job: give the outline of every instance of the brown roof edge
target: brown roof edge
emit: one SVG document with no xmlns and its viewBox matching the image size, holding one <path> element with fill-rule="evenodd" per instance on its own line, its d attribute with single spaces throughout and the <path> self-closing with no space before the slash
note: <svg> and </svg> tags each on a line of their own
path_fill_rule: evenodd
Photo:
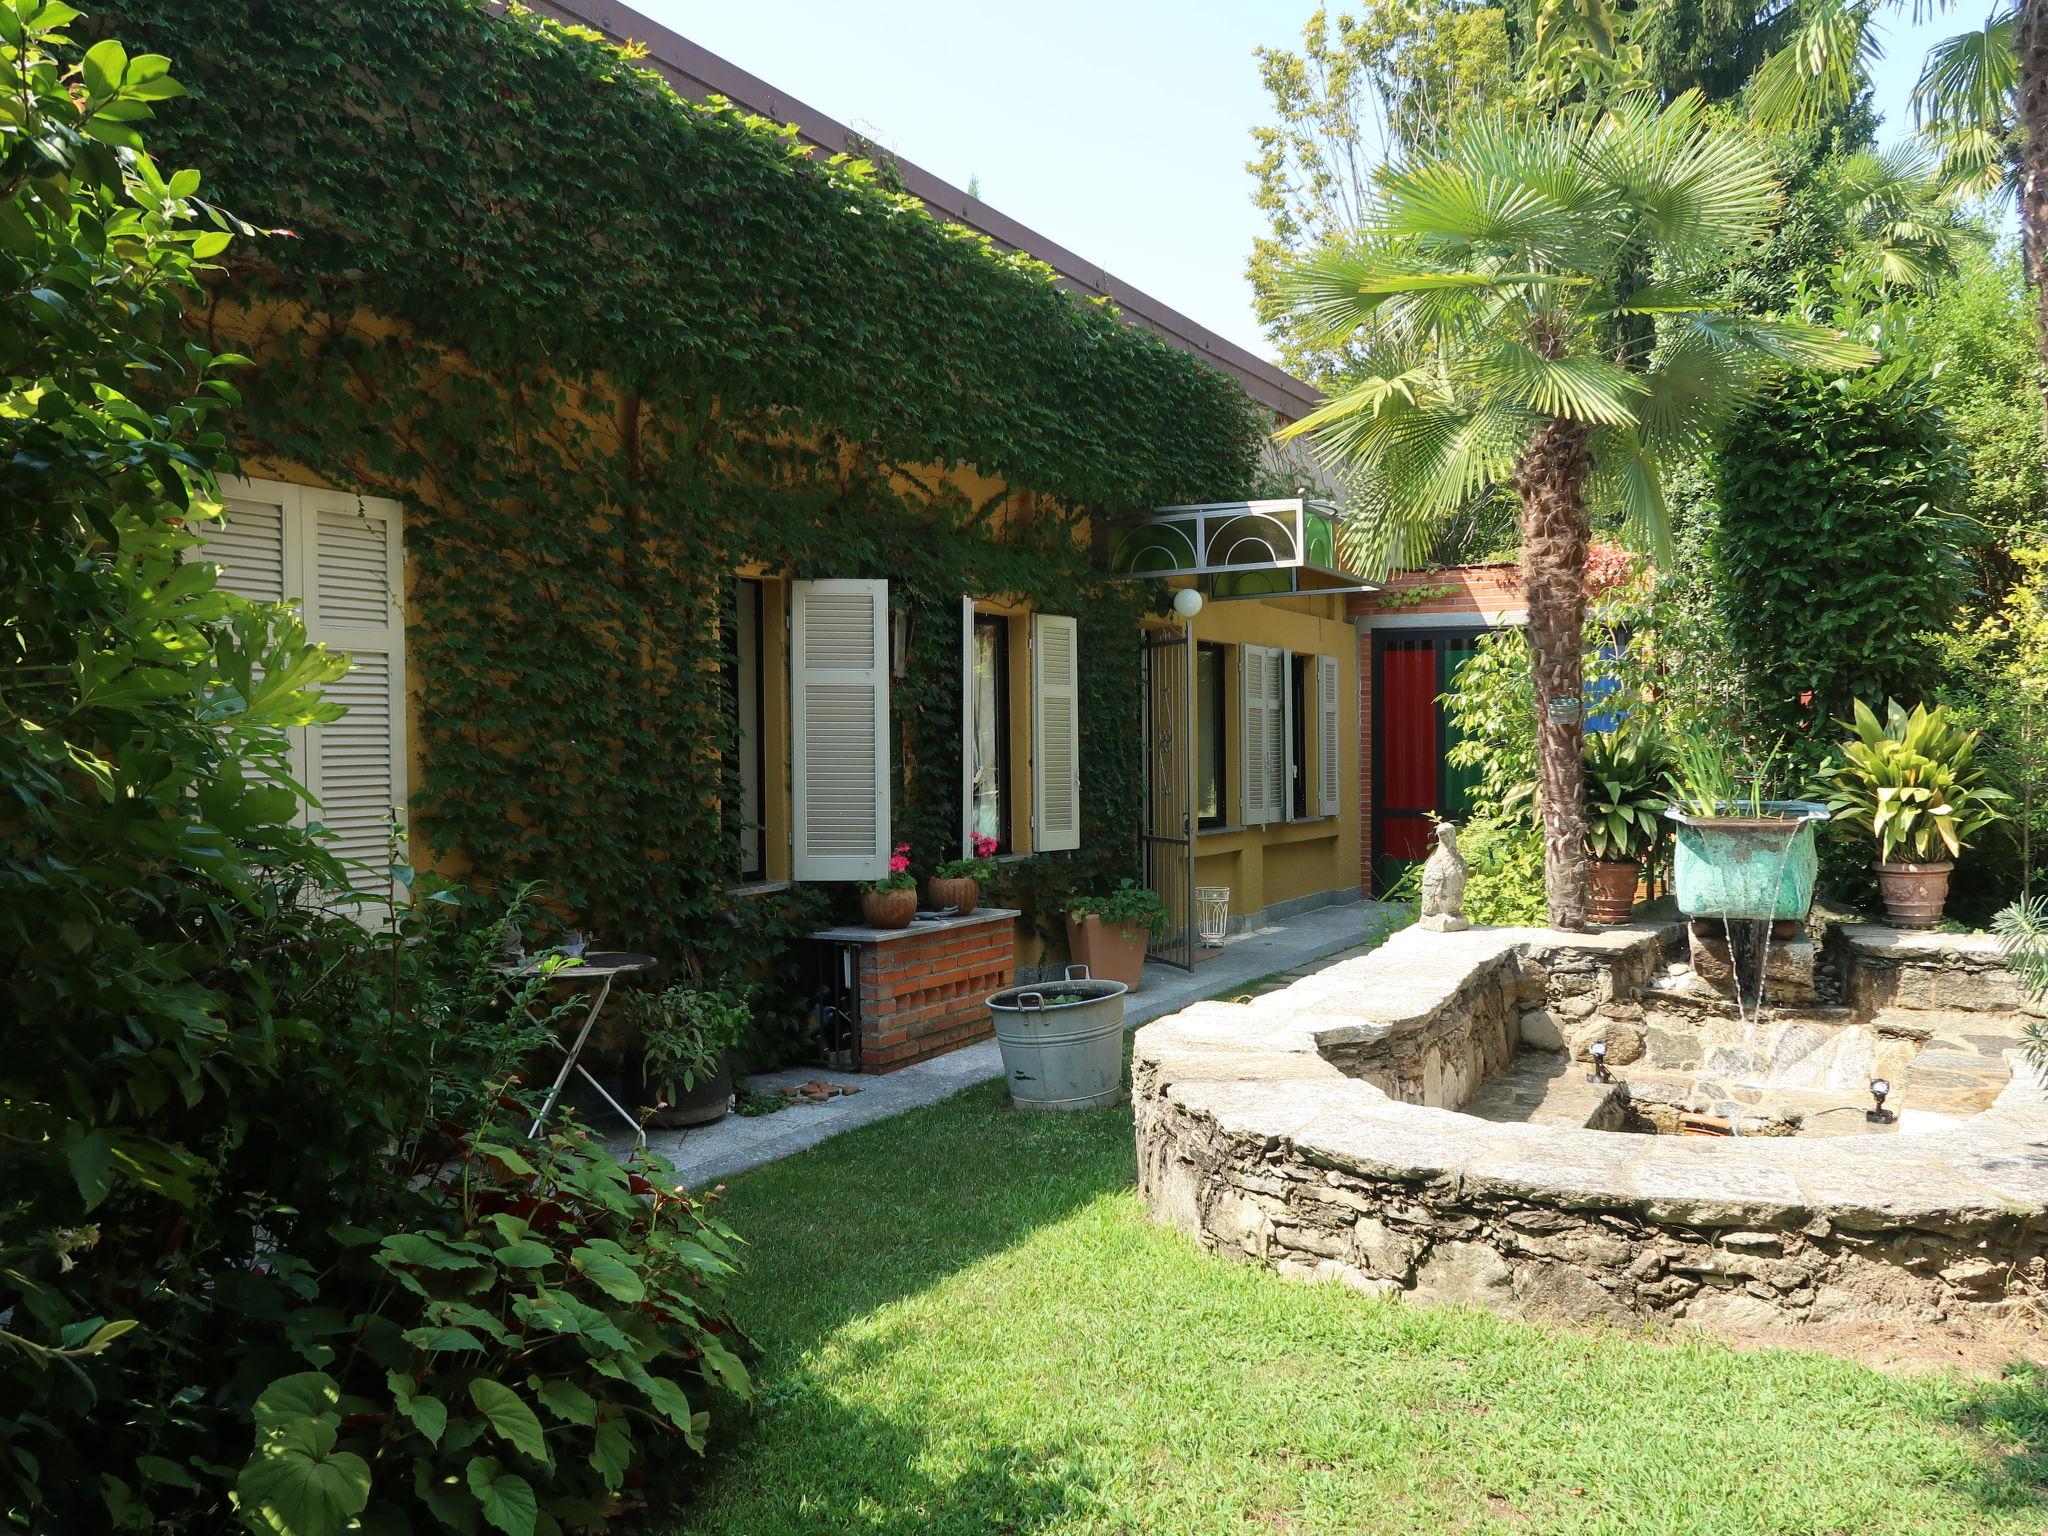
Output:
<svg viewBox="0 0 2048 1536">
<path fill-rule="evenodd" d="M 907 160 L 895 157 L 907 191 L 946 217 L 988 236 L 1004 247 L 1024 252 L 1054 268 L 1066 285 L 1088 296 L 1109 298 L 1131 319 L 1238 379 L 1249 395 L 1287 422 L 1313 411 L 1321 399 L 1314 387 L 1264 360 Z M 618 41 L 644 44 L 650 60 L 687 98 L 721 95 L 759 116 L 796 125 L 802 138 L 829 153 L 860 153 L 850 128 L 616 0 L 529 0 L 534 9 L 557 20 L 591 27 Z"/>
</svg>

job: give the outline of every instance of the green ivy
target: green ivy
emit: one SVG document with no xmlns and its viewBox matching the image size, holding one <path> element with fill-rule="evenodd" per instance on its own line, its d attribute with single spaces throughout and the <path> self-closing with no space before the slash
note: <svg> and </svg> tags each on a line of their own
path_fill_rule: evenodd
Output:
<svg viewBox="0 0 2048 1536">
<path fill-rule="evenodd" d="M 1049 269 L 927 215 L 856 162 L 810 158 L 790 131 L 719 102 L 686 102 L 640 63 L 586 31 L 453 0 L 110 0 L 94 24 L 174 54 L 191 96 L 160 123 L 165 152 L 205 170 L 210 196 L 284 235 L 238 245 L 197 325 L 252 352 L 239 443 L 246 460 L 287 464 L 406 505 L 410 664 L 426 699 L 413 832 L 489 886 L 540 877 L 605 938 L 722 968 L 780 963 L 788 993 L 803 979 L 790 937 L 816 922 L 827 897 L 804 890 L 740 903 L 741 929 L 714 924 L 734 869 L 704 850 L 735 848 L 733 768 L 715 750 L 735 729 L 721 675 L 734 569 L 750 559 L 799 577 L 887 577 L 914 637 L 893 701 L 899 753 L 895 824 L 923 868 L 957 851 L 958 596 L 1014 596 L 1080 618 L 1084 851 L 1008 871 L 1015 895 L 1107 883 L 1134 870 L 1140 794 L 1138 619 L 1156 593 L 1104 582 L 1088 550 L 1090 516 L 1245 494 L 1254 477 L 1260 423 L 1233 380 L 1056 285 Z M 970 468 L 1010 488 L 975 500 L 950 471 Z"/>
</svg>

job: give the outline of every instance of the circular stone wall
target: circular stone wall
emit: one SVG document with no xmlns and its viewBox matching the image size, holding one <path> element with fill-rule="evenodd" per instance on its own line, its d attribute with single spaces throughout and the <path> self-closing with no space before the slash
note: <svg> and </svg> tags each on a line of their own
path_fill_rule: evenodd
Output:
<svg viewBox="0 0 2048 1536">
<path fill-rule="evenodd" d="M 1202 1003 L 1138 1031 L 1133 1070 L 1141 1193 L 1152 1215 L 1231 1257 L 1376 1293 L 1476 1304 L 1521 1316 L 1627 1324 L 1681 1319 L 1721 1329 L 1882 1319 L 1924 1322 L 2013 1311 L 2048 1288 L 2048 1095 L 2020 1051 L 2010 1052 L 2014 1078 L 1988 1110 L 1948 1130 L 1828 1140 L 1632 1136 L 1591 1129 L 1483 1121 L 1457 1111 L 1481 1080 L 1514 1056 L 1524 1015 L 1586 1000 L 1623 1016 L 1677 933 L 1646 925 L 1585 936 L 1537 930 L 1401 931 L 1380 948 L 1245 1004 Z"/>
</svg>

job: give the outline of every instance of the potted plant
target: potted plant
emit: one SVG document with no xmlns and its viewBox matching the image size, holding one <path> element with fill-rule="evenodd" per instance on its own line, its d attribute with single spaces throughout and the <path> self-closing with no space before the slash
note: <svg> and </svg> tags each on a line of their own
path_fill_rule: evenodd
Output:
<svg viewBox="0 0 2048 1536">
<path fill-rule="evenodd" d="M 660 992 L 633 993 L 629 1012 L 641 1035 L 643 1096 L 654 1101 L 642 1107 L 647 1124 L 670 1129 L 713 1124 L 726 1115 L 733 1093 L 730 1055 L 741 1039 L 750 1019 L 745 1004 L 728 992 L 676 985 Z"/>
<path fill-rule="evenodd" d="M 1804 918 L 1811 905 L 1819 866 L 1815 826 L 1829 817 L 1827 807 L 1812 801 L 1767 798 L 1765 787 L 1773 772 L 1774 754 L 1743 779 L 1733 769 L 1741 750 L 1732 743 L 1705 735 L 1679 739 L 1673 746 L 1673 803 L 1664 814 L 1676 824 L 1672 883 L 1679 910 L 1688 917 L 1792 922 Z"/>
<path fill-rule="evenodd" d="M 1089 976 L 1122 982 L 1134 993 L 1142 984 L 1144 958 L 1151 938 L 1164 930 L 1167 920 L 1164 904 L 1156 893 L 1126 877 L 1109 894 L 1076 898 L 1068 907 L 1065 920 L 1072 960 L 1087 967 Z"/>
<path fill-rule="evenodd" d="M 993 876 L 992 857 L 998 846 L 996 838 L 976 833 L 972 839 L 974 856 L 947 861 L 938 866 L 928 883 L 927 900 L 930 909 L 964 916 L 972 913 L 979 903 L 981 886 Z"/>
<path fill-rule="evenodd" d="M 1584 807 L 1591 890 L 1590 917 L 1595 924 L 1618 925 L 1630 921 L 1643 863 L 1654 850 L 1662 832 L 1664 811 L 1670 799 L 1670 751 L 1664 739 L 1651 729 L 1630 726 L 1587 735 L 1584 749 L 1585 771 Z"/>
<path fill-rule="evenodd" d="M 1954 861 L 1972 834 L 2002 816 L 1995 803 L 2007 797 L 1985 784 L 1985 770 L 1974 760 L 1978 733 L 1957 726 L 1944 705 L 1930 710 L 1920 703 L 1910 711 L 1889 700 L 1884 721 L 1859 699 L 1848 724 L 1854 738 L 1841 744 L 1820 772 L 1834 817 L 1861 825 L 1878 843 L 1876 870 L 1889 920 L 1901 928 L 1931 928 L 1940 923 Z"/>
<path fill-rule="evenodd" d="M 909 844 L 902 843 L 895 846 L 889 861 L 889 874 L 878 879 L 861 883 L 859 888 L 863 919 L 868 927 L 883 929 L 907 928 L 917 912 L 917 883 L 910 872 Z"/>
</svg>

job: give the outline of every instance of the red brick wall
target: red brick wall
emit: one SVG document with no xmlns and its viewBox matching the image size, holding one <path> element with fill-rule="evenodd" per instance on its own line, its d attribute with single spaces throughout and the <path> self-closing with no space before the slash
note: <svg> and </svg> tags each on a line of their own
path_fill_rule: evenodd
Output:
<svg viewBox="0 0 2048 1536">
<path fill-rule="evenodd" d="M 1495 626 L 1504 613 L 1522 610 L 1524 602 L 1517 565 L 1501 563 L 1402 573 L 1388 580 L 1383 592 L 1353 595 L 1349 601 L 1350 616 L 1355 619 L 1392 615 L 1425 615 L 1441 620 L 1446 628 L 1464 625 Z M 1372 883 L 1373 740 L 1372 635 L 1369 628 L 1359 629 L 1359 699 L 1360 747 L 1359 768 L 1360 890 L 1370 895 Z"/>
<path fill-rule="evenodd" d="M 859 971 L 862 1071 L 881 1074 L 942 1053 L 993 1034 L 984 1000 L 987 994 L 1014 983 L 1016 969 L 1013 923 L 994 921 L 863 945 Z"/>
</svg>

